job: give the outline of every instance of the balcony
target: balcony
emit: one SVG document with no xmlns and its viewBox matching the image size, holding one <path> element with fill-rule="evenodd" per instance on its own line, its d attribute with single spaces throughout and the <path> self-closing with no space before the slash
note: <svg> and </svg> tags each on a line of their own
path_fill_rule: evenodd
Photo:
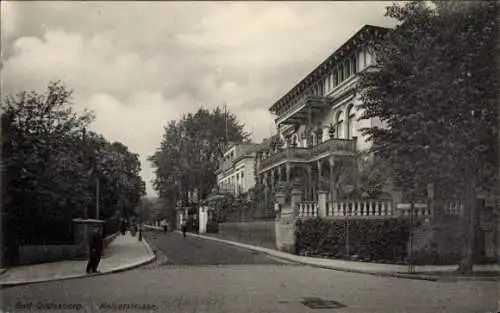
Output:
<svg viewBox="0 0 500 313">
<path fill-rule="evenodd" d="M 311 148 L 311 161 L 318 159 L 320 159 L 326 155 L 328 155 L 340 152 L 354 153 L 356 150 L 356 140 L 352 139 L 353 140 L 332 138 L 325 141 Z"/>
<path fill-rule="evenodd" d="M 260 167 L 262 168 L 266 168 L 273 165 L 277 165 L 286 161 L 307 162 L 310 156 L 310 149 L 308 148 L 288 147 L 272 155 L 267 158 L 262 160 Z"/>
<path fill-rule="evenodd" d="M 296 102 L 286 113 L 281 114 L 276 120 L 276 124 L 305 124 L 308 118 L 309 113 L 313 114 L 317 113 L 330 106 L 330 100 L 327 98 L 319 96 L 303 95 Z"/>
<path fill-rule="evenodd" d="M 260 167 L 260 172 L 263 172 L 269 169 L 287 162 L 304 163 L 311 162 L 323 158 L 332 154 L 339 155 L 352 155 L 356 150 L 356 140 L 331 138 L 315 146 L 308 148 L 288 147 L 272 155 L 265 159 L 261 160 Z"/>
</svg>

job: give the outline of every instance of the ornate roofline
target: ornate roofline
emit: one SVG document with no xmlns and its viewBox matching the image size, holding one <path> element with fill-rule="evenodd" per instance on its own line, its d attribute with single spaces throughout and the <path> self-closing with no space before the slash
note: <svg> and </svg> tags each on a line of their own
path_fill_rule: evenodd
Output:
<svg viewBox="0 0 500 313">
<path fill-rule="evenodd" d="M 286 102 L 287 102 L 309 87 L 309 85 L 330 70 L 331 66 L 344 56 L 346 51 L 352 49 L 352 45 L 357 45 L 359 41 L 364 41 L 366 35 L 367 36 L 372 32 L 376 35 L 381 32 L 388 32 L 391 28 L 369 25 L 365 25 L 346 41 L 341 47 L 337 49 L 325 60 L 277 101 L 268 109 L 271 113 L 275 114 L 277 108 Z"/>
</svg>

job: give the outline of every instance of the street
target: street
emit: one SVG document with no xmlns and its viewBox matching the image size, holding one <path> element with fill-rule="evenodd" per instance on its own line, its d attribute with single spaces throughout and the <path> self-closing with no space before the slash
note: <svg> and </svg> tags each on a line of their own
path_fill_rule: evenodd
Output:
<svg viewBox="0 0 500 313">
<path fill-rule="evenodd" d="M 119 273 L 78 279 L 14 287 L 1 290 L 3 312 L 32 312 L 44 305 L 46 311 L 67 312 L 115 312 L 119 311 L 140 312 L 314 312 L 316 308 L 324 312 L 369 312 L 373 313 L 428 312 L 442 313 L 447 312 L 481 313 L 492 312 L 497 308 L 497 282 L 459 282 L 455 283 L 420 281 L 341 272 L 281 262 L 264 255 L 207 240 L 190 237 L 183 238 L 180 233 L 146 233 L 144 237 L 158 253 L 158 258 L 154 263 L 132 270 Z M 57 306 L 65 306 L 67 310 L 59 310 Z"/>
</svg>

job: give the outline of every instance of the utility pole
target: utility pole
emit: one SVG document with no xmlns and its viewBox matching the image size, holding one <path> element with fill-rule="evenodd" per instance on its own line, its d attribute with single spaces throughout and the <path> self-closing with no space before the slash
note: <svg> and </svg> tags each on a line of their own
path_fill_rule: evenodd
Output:
<svg viewBox="0 0 500 313">
<path fill-rule="evenodd" d="M 228 116 L 227 105 L 228 104 L 224 103 L 224 111 L 225 127 L 225 143 L 227 146 L 228 140 Z"/>
<path fill-rule="evenodd" d="M 99 220 L 100 211 L 99 207 L 100 189 L 100 182 L 99 178 L 96 173 L 96 219 Z"/>
<path fill-rule="evenodd" d="M 83 149 L 85 160 L 86 165 L 90 165 L 88 163 L 88 153 L 87 134 L 86 128 L 83 128 L 82 133 Z M 86 197 L 85 206 L 85 219 L 88 219 L 88 201 L 91 200 L 90 197 Z M 89 182 L 87 179 L 87 183 Z"/>
</svg>

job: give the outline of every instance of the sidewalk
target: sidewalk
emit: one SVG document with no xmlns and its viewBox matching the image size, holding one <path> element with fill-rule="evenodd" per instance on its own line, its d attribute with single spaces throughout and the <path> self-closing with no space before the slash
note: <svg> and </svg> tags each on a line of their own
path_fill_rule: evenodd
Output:
<svg viewBox="0 0 500 313">
<path fill-rule="evenodd" d="M 415 273 L 408 273 L 408 265 L 403 265 L 385 264 L 364 262 L 341 260 L 313 257 L 306 257 L 283 252 L 273 249 L 243 243 L 219 238 L 216 234 L 202 235 L 187 233 L 188 235 L 205 239 L 212 240 L 260 252 L 285 260 L 312 266 L 330 269 L 348 272 L 361 273 L 382 276 L 437 281 L 479 280 L 494 281 L 500 281 L 500 267 L 498 264 L 484 265 L 474 265 L 474 271 L 483 274 L 476 276 L 462 276 L 454 273 L 458 265 L 433 265 L 415 266 Z"/>
<path fill-rule="evenodd" d="M 0 286 L 12 286 L 40 282 L 68 279 L 89 276 L 85 272 L 87 264 L 87 260 L 70 260 L 68 261 L 63 261 L 40 264 L 15 267 L 7 270 L 6 272 L 0 275 Z M 134 268 L 147 263 L 154 261 L 155 256 L 150 247 L 145 240 L 138 242 L 138 234 L 134 237 L 128 232 L 124 236 L 120 234 L 111 242 L 105 250 L 98 269 L 102 274 L 112 273 Z M 91 274 L 95 276 L 100 274 Z"/>
</svg>

